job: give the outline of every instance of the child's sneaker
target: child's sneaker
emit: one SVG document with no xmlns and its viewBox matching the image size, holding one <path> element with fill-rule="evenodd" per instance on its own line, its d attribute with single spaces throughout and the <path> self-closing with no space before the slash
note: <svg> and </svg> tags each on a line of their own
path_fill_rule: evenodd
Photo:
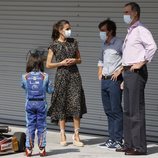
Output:
<svg viewBox="0 0 158 158">
<path fill-rule="evenodd" d="M 30 148 L 26 148 L 25 151 L 27 157 L 30 157 L 32 154 L 32 149 Z"/>
<path fill-rule="evenodd" d="M 40 152 L 39 153 L 41 157 L 42 157 L 46 156 L 46 152 L 45 148 L 40 148 Z"/>
</svg>

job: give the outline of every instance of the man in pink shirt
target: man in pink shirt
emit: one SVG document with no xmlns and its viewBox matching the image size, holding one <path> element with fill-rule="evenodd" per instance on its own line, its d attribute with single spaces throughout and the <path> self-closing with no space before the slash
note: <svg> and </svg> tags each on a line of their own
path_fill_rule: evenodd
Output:
<svg viewBox="0 0 158 158">
<path fill-rule="evenodd" d="M 148 76 L 146 64 L 150 62 L 153 56 L 157 49 L 157 47 L 151 33 L 147 28 L 143 26 L 139 20 L 140 18 L 140 8 L 138 4 L 134 2 L 130 2 L 124 6 L 124 22 L 129 24 L 128 32 L 124 41 L 123 48 L 122 64 L 124 68 L 124 113 L 123 111 L 124 119 L 124 147 L 116 149 L 116 151 L 121 151 L 125 152 L 125 155 L 145 155 L 147 152 L 146 138 L 145 115 L 145 106 L 144 91 Z"/>
</svg>

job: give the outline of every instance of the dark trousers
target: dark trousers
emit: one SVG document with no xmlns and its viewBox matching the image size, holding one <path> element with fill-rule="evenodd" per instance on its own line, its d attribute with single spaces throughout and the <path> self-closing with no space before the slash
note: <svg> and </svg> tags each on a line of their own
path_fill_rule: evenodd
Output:
<svg viewBox="0 0 158 158">
<path fill-rule="evenodd" d="M 145 86 L 147 79 L 148 74 L 146 65 L 144 65 L 140 70 L 136 70 L 133 72 L 132 73 L 129 69 L 125 69 L 124 76 L 124 110 L 123 114 L 124 118 L 123 117 L 124 123 L 124 136 L 125 146 L 128 148 L 132 148 L 136 149 L 141 152 L 145 152 L 147 151 L 146 142 L 146 136 L 145 117 L 145 105 L 144 92 Z"/>
<path fill-rule="evenodd" d="M 122 142 L 123 132 L 123 113 L 121 104 L 122 100 L 122 92 L 120 88 L 120 85 L 121 81 L 113 81 L 109 79 L 106 80 L 102 79 L 101 84 L 101 89 L 102 99 L 104 110 L 107 116 L 108 122 L 108 127 L 109 135 L 110 139 L 114 141 L 118 141 Z"/>
</svg>

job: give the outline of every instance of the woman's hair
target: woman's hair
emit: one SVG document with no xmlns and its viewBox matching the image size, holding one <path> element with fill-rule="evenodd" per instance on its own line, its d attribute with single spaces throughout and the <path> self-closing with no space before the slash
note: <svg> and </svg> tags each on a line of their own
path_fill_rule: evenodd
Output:
<svg viewBox="0 0 158 158">
<path fill-rule="evenodd" d="M 32 71 L 39 71 L 44 72 L 44 64 L 42 56 L 41 57 L 40 53 L 37 52 L 39 51 L 34 51 L 33 54 L 30 50 L 29 55 L 26 66 L 26 72 L 28 73 Z"/>
<path fill-rule="evenodd" d="M 53 40 L 57 40 L 58 39 L 60 35 L 59 31 L 61 28 L 62 30 L 65 24 L 70 24 L 69 21 L 65 20 L 61 20 L 59 21 L 53 25 L 52 38 Z"/>
</svg>

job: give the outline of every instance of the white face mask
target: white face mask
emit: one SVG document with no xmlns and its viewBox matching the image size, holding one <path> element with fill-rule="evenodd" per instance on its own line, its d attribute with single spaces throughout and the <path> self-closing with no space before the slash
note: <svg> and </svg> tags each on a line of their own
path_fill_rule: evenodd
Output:
<svg viewBox="0 0 158 158">
<path fill-rule="evenodd" d="M 123 18 L 124 18 L 124 22 L 127 24 L 131 24 L 132 20 L 132 19 L 130 15 L 124 15 Z"/>
<path fill-rule="evenodd" d="M 70 29 L 68 30 L 64 30 L 64 32 L 65 38 L 69 38 L 71 35 L 71 30 Z"/>
<path fill-rule="evenodd" d="M 107 36 L 106 32 L 100 32 L 100 39 L 105 42 L 107 38 Z"/>
</svg>

